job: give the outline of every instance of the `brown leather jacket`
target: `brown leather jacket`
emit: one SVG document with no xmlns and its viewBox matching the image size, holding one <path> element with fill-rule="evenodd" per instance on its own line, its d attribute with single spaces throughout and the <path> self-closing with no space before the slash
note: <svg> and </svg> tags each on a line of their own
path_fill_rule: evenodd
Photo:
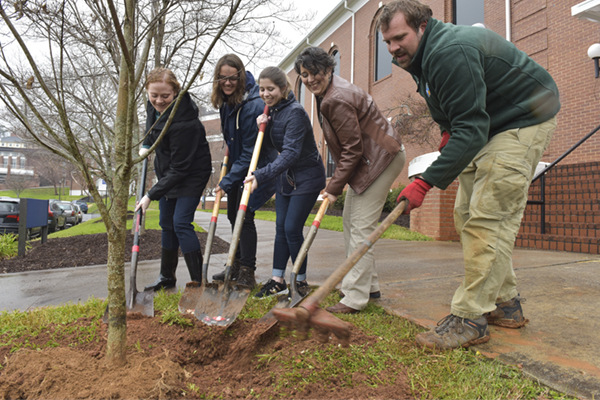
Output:
<svg viewBox="0 0 600 400">
<path fill-rule="evenodd" d="M 323 98 L 318 99 L 318 106 L 323 133 L 327 142 L 328 149 L 336 164 L 336 169 L 325 190 L 332 195 L 341 195 L 347 183 L 359 194 L 365 191 L 373 182 L 387 167 L 402 148 L 401 137 L 377 107 L 370 95 L 357 86 L 334 74 L 332 80 Z"/>
</svg>

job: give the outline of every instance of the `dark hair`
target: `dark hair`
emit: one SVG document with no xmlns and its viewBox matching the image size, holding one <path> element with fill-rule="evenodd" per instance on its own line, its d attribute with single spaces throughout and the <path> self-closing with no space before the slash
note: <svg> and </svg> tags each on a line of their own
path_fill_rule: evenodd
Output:
<svg viewBox="0 0 600 400">
<path fill-rule="evenodd" d="M 211 98 L 211 102 L 214 108 L 219 109 L 223 104 L 225 100 L 223 92 L 219 85 L 219 79 L 221 67 L 226 65 L 237 69 L 238 79 L 238 83 L 234 92 L 227 99 L 228 103 L 233 106 L 241 103 L 245 92 L 246 80 L 246 73 L 244 65 L 240 58 L 234 54 L 227 54 L 220 58 L 215 67 L 213 79 L 213 88 Z"/>
<path fill-rule="evenodd" d="M 384 6 L 378 20 L 378 26 L 381 31 L 386 31 L 389 27 L 389 23 L 397 13 L 402 13 L 404 16 L 407 24 L 413 29 L 418 32 L 423 22 L 428 22 L 432 15 L 432 11 L 430 7 L 421 3 L 416 0 L 394 0 Z"/>
<path fill-rule="evenodd" d="M 295 71 L 299 74 L 301 73 L 301 67 L 303 67 L 314 75 L 327 72 L 329 70 L 333 71 L 334 67 L 336 66 L 336 62 L 333 56 L 329 55 L 326 51 L 319 47 L 307 47 L 298 55 L 295 61 L 294 66 Z"/>
<path fill-rule="evenodd" d="M 173 72 L 166 68 L 158 67 L 149 72 L 149 73 L 144 84 L 145 89 L 148 89 L 149 84 L 159 82 L 164 82 L 172 86 L 173 89 L 176 94 L 180 92 L 181 86 L 177 80 Z"/>
<path fill-rule="evenodd" d="M 281 69 L 275 66 L 271 66 L 264 69 L 259 76 L 259 83 L 261 79 L 268 79 L 270 80 L 281 89 L 283 95 L 283 99 L 287 99 L 288 96 L 291 91 L 292 86 L 290 82 L 286 73 Z"/>
</svg>

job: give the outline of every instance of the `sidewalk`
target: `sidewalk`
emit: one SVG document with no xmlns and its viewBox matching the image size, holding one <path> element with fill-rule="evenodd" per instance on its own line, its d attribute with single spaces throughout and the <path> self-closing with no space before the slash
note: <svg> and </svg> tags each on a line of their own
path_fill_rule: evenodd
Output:
<svg viewBox="0 0 600 400">
<path fill-rule="evenodd" d="M 525 315 L 531 322 L 519 331 L 490 326 L 492 340 L 474 349 L 485 355 L 512 364 L 520 364 L 526 374 L 559 391 L 582 398 L 600 398 L 600 323 L 597 306 L 600 302 L 600 256 L 578 253 L 516 249 L 513 258 L 521 295 L 528 300 L 524 305 Z M 452 295 L 463 279 L 462 253 L 460 243 L 438 242 L 404 242 L 382 239 L 374 247 L 382 294 L 378 303 L 391 313 L 404 317 L 422 326 L 432 327 L 449 312 Z M 106 266 L 89 267 L 0 275 L 0 310 L 26 310 L 30 308 L 72 302 L 84 301 L 91 296 L 103 298 L 107 296 Z M 322 283 L 345 258 L 342 233 L 320 230 L 309 253 L 308 282 L 317 285 Z M 271 277 L 272 257 L 275 230 L 274 223 L 256 220 L 259 237 L 256 274 L 258 282 L 265 282 Z M 159 269 L 159 261 L 145 261 L 138 264 L 138 288 L 153 282 Z M 228 242 L 231 237 L 231 229 L 225 215 L 220 215 L 217 226 L 217 235 Z M 227 254 L 211 255 L 209 275 L 220 272 L 226 261 Z M 179 286 L 184 287 L 189 277 L 182 258 L 177 273 Z M 211 213 L 197 212 L 195 222 L 207 229 Z"/>
</svg>

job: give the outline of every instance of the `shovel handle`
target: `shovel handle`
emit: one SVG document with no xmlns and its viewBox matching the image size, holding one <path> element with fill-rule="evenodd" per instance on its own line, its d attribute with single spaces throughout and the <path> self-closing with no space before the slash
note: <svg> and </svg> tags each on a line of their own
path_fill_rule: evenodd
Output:
<svg viewBox="0 0 600 400">
<path fill-rule="evenodd" d="M 407 200 L 402 200 L 368 238 L 356 249 L 347 258 L 326 280 L 311 296 L 305 300 L 302 306 L 310 312 L 314 312 L 319 305 L 360 259 L 375 243 L 403 212 L 407 204 Z"/>
<path fill-rule="evenodd" d="M 237 249 L 246 212 L 249 200 L 252 183 L 249 182 L 245 184 L 235 222 L 227 261 L 227 265 L 225 275 L 225 282 L 228 283 L 230 276 L 230 271 L 235 259 L 235 254 Z M 257 166 L 267 123 L 261 124 L 254 148 L 253 153 L 246 178 L 251 177 Z M 264 114 L 269 115 L 269 108 L 265 104 Z"/>
<path fill-rule="evenodd" d="M 135 226 L 130 267 L 131 268 L 130 283 L 130 295 L 129 297 L 131 304 L 127 305 L 132 309 L 136 293 L 138 293 L 137 286 L 137 266 L 139 251 L 139 245 L 140 229 L 142 214 L 142 208 L 140 207 L 134 216 Z M 138 196 L 138 202 L 141 200 L 145 193 L 146 176 L 147 174 L 148 158 L 145 158 L 143 162 L 141 177 L 141 179 Z"/>
</svg>

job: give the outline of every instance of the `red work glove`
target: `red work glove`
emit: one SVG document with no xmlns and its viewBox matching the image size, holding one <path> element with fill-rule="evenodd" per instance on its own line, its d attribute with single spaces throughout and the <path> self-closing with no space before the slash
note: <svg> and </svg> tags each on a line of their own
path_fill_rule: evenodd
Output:
<svg viewBox="0 0 600 400">
<path fill-rule="evenodd" d="M 404 199 L 408 200 L 408 204 L 407 204 L 403 214 L 409 214 L 411 210 L 417 208 L 421 206 L 425 196 L 432 186 L 423 180 L 418 178 L 404 188 L 397 199 L 398 203 Z"/>
<path fill-rule="evenodd" d="M 448 142 L 450 138 L 450 134 L 446 131 L 443 131 L 442 134 L 442 138 L 438 151 L 440 151 L 441 152 Z"/>
</svg>

